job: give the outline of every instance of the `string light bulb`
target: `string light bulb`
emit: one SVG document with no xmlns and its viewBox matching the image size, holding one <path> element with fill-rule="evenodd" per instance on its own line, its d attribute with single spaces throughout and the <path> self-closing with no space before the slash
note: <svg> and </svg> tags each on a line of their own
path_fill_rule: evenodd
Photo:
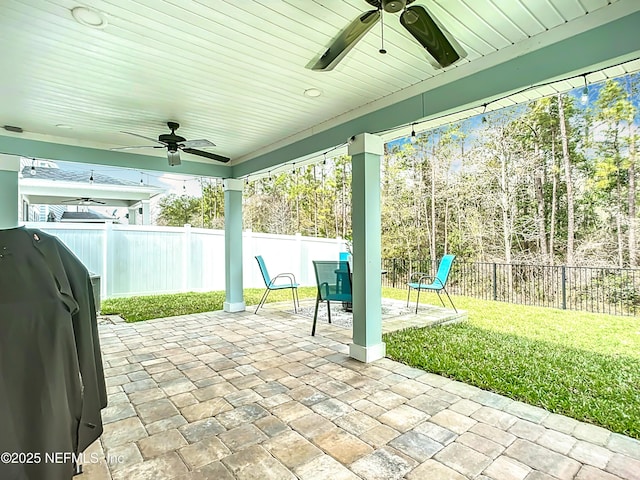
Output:
<svg viewBox="0 0 640 480">
<path fill-rule="evenodd" d="M 412 144 L 415 144 L 417 140 L 417 138 L 415 130 L 415 124 L 412 124 L 412 129 L 411 133 L 410 140 Z"/>
<path fill-rule="evenodd" d="M 92 169 L 91 174 L 89 179 L 89 183 L 92 184 L 94 183 L 93 171 Z"/>
<path fill-rule="evenodd" d="M 486 113 L 487 105 L 488 105 L 486 102 L 484 105 L 483 103 L 483 108 L 481 121 L 482 123 L 486 123 L 487 121 L 485 114 Z"/>
<path fill-rule="evenodd" d="M 35 159 L 32 159 L 32 163 L 30 171 L 30 175 L 32 176 L 35 176 L 37 174 L 34 163 Z"/>
<path fill-rule="evenodd" d="M 584 87 L 582 91 L 581 100 L 581 104 L 586 106 L 589 100 L 589 92 L 587 82 L 586 75 L 587 74 L 583 75 L 584 81 Z"/>
</svg>

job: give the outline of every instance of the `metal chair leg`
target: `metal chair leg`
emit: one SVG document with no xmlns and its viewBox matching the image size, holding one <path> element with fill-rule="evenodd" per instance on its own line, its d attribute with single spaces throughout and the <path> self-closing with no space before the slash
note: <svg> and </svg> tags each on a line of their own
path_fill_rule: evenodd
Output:
<svg viewBox="0 0 640 480">
<path fill-rule="evenodd" d="M 294 313 L 297 313 L 296 297 L 296 293 L 295 291 L 296 289 L 292 287 L 291 289 L 292 293 L 292 297 L 294 309 Z"/>
<path fill-rule="evenodd" d="M 295 293 L 295 303 L 294 308 L 296 311 L 297 314 L 297 310 L 300 309 L 299 300 L 299 295 L 296 286 L 296 288 L 293 289 Z"/>
<path fill-rule="evenodd" d="M 270 290 L 271 289 L 267 288 L 264 293 L 254 313 L 255 314 L 257 314 L 258 309 L 262 306 L 263 306 L 270 291 Z"/>
<path fill-rule="evenodd" d="M 327 301 L 328 317 L 328 323 L 330 324 L 332 323 L 331 320 L 330 302 L 331 301 Z"/>
<path fill-rule="evenodd" d="M 318 310 L 320 299 L 320 298 L 321 297 L 317 296 L 316 300 L 314 316 L 312 330 L 311 335 L 314 336 L 315 336 L 316 326 Z"/>
<path fill-rule="evenodd" d="M 418 287 L 417 292 L 416 307 L 415 312 L 417 315 L 418 310 L 419 298 L 421 289 L 419 288 Z"/>
<path fill-rule="evenodd" d="M 451 299 L 447 291 L 443 287 L 443 289 L 449 300 L 455 312 L 458 313 L 456 308 Z"/>
<path fill-rule="evenodd" d="M 446 306 L 444 302 L 441 297 L 440 292 L 440 290 L 436 290 L 436 292 L 440 301 L 444 308 L 446 308 Z"/>
</svg>

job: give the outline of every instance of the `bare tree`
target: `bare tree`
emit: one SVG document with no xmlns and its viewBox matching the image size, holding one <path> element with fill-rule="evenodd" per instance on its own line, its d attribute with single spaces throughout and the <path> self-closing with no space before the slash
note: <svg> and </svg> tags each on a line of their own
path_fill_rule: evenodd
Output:
<svg viewBox="0 0 640 480">
<path fill-rule="evenodd" d="M 566 261 L 567 265 L 574 265 L 574 260 L 575 223 L 575 215 L 574 198 L 572 178 L 572 166 L 569 151 L 567 131 L 567 124 L 565 116 L 565 112 L 563 94 L 557 94 L 558 108 L 558 119 L 560 127 L 562 149 L 565 178 L 567 202 L 567 238 Z"/>
</svg>

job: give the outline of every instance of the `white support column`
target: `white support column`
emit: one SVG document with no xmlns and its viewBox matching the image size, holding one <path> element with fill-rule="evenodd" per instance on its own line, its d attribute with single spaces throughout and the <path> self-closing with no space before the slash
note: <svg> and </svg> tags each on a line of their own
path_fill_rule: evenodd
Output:
<svg viewBox="0 0 640 480">
<path fill-rule="evenodd" d="M 150 204 L 150 200 L 141 200 L 142 216 L 141 214 L 142 220 L 141 224 L 144 225 L 150 225 L 151 223 Z"/>
<path fill-rule="evenodd" d="M 363 362 L 372 362 L 385 356 L 385 345 L 382 341 L 382 323 L 381 302 L 382 298 L 381 275 L 381 218 L 380 195 L 380 159 L 384 152 L 382 138 L 365 133 L 356 136 L 349 148 L 349 154 L 352 158 L 352 219 L 353 253 L 353 342 L 350 346 L 350 357 Z"/>
<path fill-rule="evenodd" d="M 135 225 L 139 223 L 137 222 L 138 216 L 138 209 L 137 205 L 132 207 L 128 207 L 128 213 L 129 215 L 128 220 L 130 225 Z"/>
<path fill-rule="evenodd" d="M 19 212 L 21 204 L 19 197 L 18 186 L 18 174 L 20 166 L 19 157 L 10 155 L 0 154 L 0 228 L 12 228 L 18 226 L 19 218 Z"/>
<path fill-rule="evenodd" d="M 242 247 L 243 243 L 242 226 L 242 205 L 243 181 L 236 179 L 226 179 L 223 183 L 224 188 L 225 214 L 225 285 L 226 297 L 223 307 L 225 312 L 235 312 L 244 311 L 246 307 L 243 296 L 243 258 Z"/>
</svg>

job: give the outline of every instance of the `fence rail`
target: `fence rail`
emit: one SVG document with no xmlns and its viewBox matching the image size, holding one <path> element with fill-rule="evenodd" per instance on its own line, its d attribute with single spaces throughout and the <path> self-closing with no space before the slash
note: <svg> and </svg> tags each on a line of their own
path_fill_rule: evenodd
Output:
<svg viewBox="0 0 640 480">
<path fill-rule="evenodd" d="M 618 315 L 638 315 L 640 311 L 640 269 L 611 268 L 607 267 L 572 267 L 561 265 L 545 265 L 469 262 L 455 261 L 447 287 L 449 293 L 496 301 Z M 399 288 L 404 288 L 412 271 L 435 272 L 429 260 L 383 259 L 382 268 L 388 272 L 383 278 L 383 285 Z"/>
<path fill-rule="evenodd" d="M 193 291 L 225 290 L 224 231 L 184 227 L 168 227 L 129 225 L 52 223 L 27 223 L 27 226 L 37 228 L 60 238 L 79 258 L 90 271 L 100 276 L 101 298 Z M 316 285 L 311 260 L 319 258 L 337 258 L 346 247 L 344 240 L 307 237 L 299 235 L 277 235 L 258 233 L 248 230 L 243 232 L 243 282 L 245 287 L 265 287 L 255 259 L 254 255 L 262 255 L 271 268 L 278 271 L 295 272 L 298 283 L 304 286 Z"/>
</svg>

